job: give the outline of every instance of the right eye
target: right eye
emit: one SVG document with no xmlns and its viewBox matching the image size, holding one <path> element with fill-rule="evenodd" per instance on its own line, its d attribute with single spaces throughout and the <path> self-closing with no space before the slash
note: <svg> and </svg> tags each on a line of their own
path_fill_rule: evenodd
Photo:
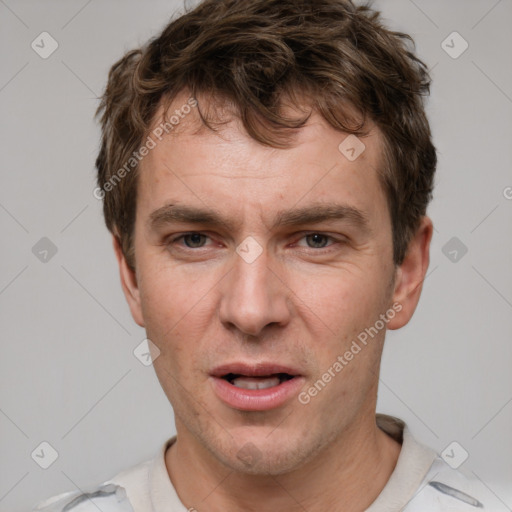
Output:
<svg viewBox="0 0 512 512">
<path fill-rule="evenodd" d="M 176 243 L 179 241 L 183 241 L 186 247 L 190 249 L 203 247 L 205 241 L 208 237 L 201 233 L 195 232 L 183 234 L 170 241 L 170 243 Z"/>
</svg>

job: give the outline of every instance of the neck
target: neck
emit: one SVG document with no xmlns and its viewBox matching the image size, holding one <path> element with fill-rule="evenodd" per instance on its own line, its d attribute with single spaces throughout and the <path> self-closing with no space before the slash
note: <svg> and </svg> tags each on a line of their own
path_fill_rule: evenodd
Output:
<svg viewBox="0 0 512 512">
<path fill-rule="evenodd" d="M 183 428 L 183 435 L 178 428 L 178 438 L 165 454 L 167 470 L 181 500 L 191 510 L 202 512 L 228 512 L 249 511 L 268 512 L 278 510 L 286 510 L 290 512 L 318 512 L 328 510 L 350 512 L 364 511 L 378 496 L 391 476 L 400 452 L 400 445 L 377 427 L 374 416 L 341 434 L 311 461 L 295 470 L 282 475 L 254 475 L 235 472 L 222 464 L 206 450 L 198 445 L 194 437 Z"/>
</svg>

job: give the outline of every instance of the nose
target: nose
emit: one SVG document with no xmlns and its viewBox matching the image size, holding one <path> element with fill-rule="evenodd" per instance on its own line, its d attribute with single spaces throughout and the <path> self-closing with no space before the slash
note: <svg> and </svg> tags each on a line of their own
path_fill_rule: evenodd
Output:
<svg viewBox="0 0 512 512">
<path fill-rule="evenodd" d="M 245 335 L 260 336 L 271 327 L 286 325 L 290 319 L 290 304 L 289 300 L 290 292 L 277 271 L 269 266 L 270 258 L 265 249 L 256 260 L 249 262 L 245 260 L 237 254 L 234 254 L 233 267 L 221 282 L 221 297 L 219 314 L 221 322 L 229 329 L 236 329 Z"/>
</svg>

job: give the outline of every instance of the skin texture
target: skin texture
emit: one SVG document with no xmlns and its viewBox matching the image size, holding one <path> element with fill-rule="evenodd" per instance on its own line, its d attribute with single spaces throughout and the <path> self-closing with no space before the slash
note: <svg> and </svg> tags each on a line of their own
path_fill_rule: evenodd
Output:
<svg viewBox="0 0 512 512">
<path fill-rule="evenodd" d="M 236 119 L 228 120 L 217 133 L 201 128 L 194 108 L 171 135 L 164 138 L 143 160 L 139 178 L 135 233 L 136 272 L 130 270 L 114 237 L 123 288 L 133 316 L 161 352 L 153 366 L 175 413 L 177 441 L 166 453 L 167 470 L 183 504 L 201 511 L 324 511 L 360 511 L 368 507 L 383 489 L 395 466 L 401 446 L 376 427 L 375 414 L 379 368 L 386 328 L 382 330 L 305 406 L 295 396 L 284 405 L 269 411 L 246 412 L 227 407 L 213 392 L 210 373 L 215 366 L 233 361 L 278 363 L 300 369 L 306 391 L 349 349 L 353 340 L 396 303 L 402 308 L 385 327 L 396 330 L 407 323 L 415 310 L 428 266 L 432 223 L 424 216 L 401 267 L 393 265 L 391 224 L 386 198 L 376 173 L 381 157 L 381 135 L 374 126 L 364 139 L 365 151 L 352 163 L 337 148 L 347 135 L 334 130 L 316 113 L 298 133 L 290 149 L 266 148 L 247 136 Z M 348 218 L 298 225 L 274 225 L 278 213 L 294 208 L 304 208 L 320 204 L 338 204 L 358 210 L 368 223 L 364 226 Z M 233 225 L 181 222 L 150 224 L 150 214 L 170 203 L 214 210 Z M 235 250 L 250 235 L 262 248 L 261 256 L 248 264 Z M 251 465 L 239 457 L 240 449 L 254 451 Z M 187 94 L 175 98 L 171 111 L 187 102 Z M 202 233 L 206 237 L 178 238 L 191 231 Z"/>
</svg>

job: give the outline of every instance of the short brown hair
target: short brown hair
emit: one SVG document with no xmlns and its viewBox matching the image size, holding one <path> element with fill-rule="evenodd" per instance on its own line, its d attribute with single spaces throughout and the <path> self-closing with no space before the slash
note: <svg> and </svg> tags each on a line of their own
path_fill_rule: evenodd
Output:
<svg viewBox="0 0 512 512">
<path fill-rule="evenodd" d="M 366 6 L 359 6 L 348 0 L 206 0 L 167 25 L 160 35 L 138 49 L 129 52 L 111 68 L 107 85 L 97 112 L 101 119 L 102 137 L 101 148 L 96 162 L 98 187 L 102 192 L 106 225 L 118 238 L 130 266 L 134 268 L 133 236 L 137 190 L 137 166 L 111 186 L 106 187 L 144 141 L 159 105 L 168 105 L 181 91 L 189 91 L 194 99 L 203 93 L 233 106 L 248 134 L 262 144 L 274 147 L 287 147 L 290 134 L 307 123 L 310 113 L 298 119 L 286 117 L 282 110 L 285 99 L 294 101 L 299 95 L 333 127 L 343 132 L 364 136 L 368 118 L 379 128 L 384 140 L 383 163 L 379 173 L 387 198 L 392 223 L 394 263 L 400 264 L 431 198 L 437 158 L 424 108 L 423 97 L 429 93 L 430 78 L 425 64 L 414 55 L 410 36 L 389 30 L 382 25 L 379 13 Z M 208 128 L 215 129 L 211 120 L 203 114 L 198 103 L 199 117 Z M 361 115 L 349 115 L 352 110 Z"/>
</svg>

